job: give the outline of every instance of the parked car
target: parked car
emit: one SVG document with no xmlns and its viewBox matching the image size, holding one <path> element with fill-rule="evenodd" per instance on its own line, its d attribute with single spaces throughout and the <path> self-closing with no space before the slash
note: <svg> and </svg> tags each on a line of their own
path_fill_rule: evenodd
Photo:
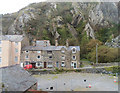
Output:
<svg viewBox="0 0 120 93">
<path fill-rule="evenodd" d="M 30 65 L 25 65 L 24 67 L 25 71 L 27 69 L 32 69 L 32 67 L 33 69 L 32 64 L 28 64 Z"/>
</svg>

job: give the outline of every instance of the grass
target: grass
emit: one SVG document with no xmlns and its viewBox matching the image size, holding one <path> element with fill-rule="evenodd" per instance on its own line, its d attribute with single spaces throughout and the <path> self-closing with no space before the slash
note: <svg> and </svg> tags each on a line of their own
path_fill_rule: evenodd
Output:
<svg viewBox="0 0 120 93">
<path fill-rule="evenodd" d="M 57 79 L 59 77 L 57 76 L 53 76 L 52 79 Z"/>
<path fill-rule="evenodd" d="M 40 77 L 40 75 L 32 75 L 35 77 Z"/>
</svg>

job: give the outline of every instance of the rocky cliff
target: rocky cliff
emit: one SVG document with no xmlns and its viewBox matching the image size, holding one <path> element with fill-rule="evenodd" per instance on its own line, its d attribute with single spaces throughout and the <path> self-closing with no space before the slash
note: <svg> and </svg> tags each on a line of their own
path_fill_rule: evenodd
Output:
<svg viewBox="0 0 120 93">
<path fill-rule="evenodd" d="M 103 42 L 105 42 L 110 39 L 110 35 L 114 34 L 115 32 L 112 30 L 114 27 L 118 22 L 118 14 L 117 3 L 112 2 L 108 3 L 103 2 L 87 3 L 79 2 L 75 3 L 51 3 L 47 3 L 43 2 L 45 3 L 34 3 L 29 5 L 15 13 L 3 15 L 2 22 L 3 20 L 3 31 L 2 29 L 3 34 L 24 34 L 32 38 L 41 39 L 48 39 L 52 41 L 53 43 L 54 39 L 58 39 L 61 44 L 64 45 L 65 41 L 67 38 L 72 41 L 73 40 L 81 41 L 83 39 L 81 39 L 85 34 L 83 33 L 86 33 L 86 38 L 99 39 Z M 103 29 L 107 29 L 107 32 L 105 31 L 107 37 L 106 38 L 102 40 L 102 34 L 105 33 L 101 31 L 105 30 Z M 116 34 L 115 34 L 116 36 L 118 35 Z"/>
</svg>

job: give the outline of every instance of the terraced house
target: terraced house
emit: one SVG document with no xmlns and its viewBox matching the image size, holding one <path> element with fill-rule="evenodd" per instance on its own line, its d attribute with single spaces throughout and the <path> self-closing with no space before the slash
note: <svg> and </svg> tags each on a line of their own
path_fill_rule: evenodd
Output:
<svg viewBox="0 0 120 93">
<path fill-rule="evenodd" d="M 71 68 L 75 69 L 79 67 L 80 63 L 80 47 L 78 46 L 69 46 L 68 41 L 67 39 L 66 44 L 66 46 L 58 46 L 58 43 L 56 39 L 55 44 L 55 46 L 53 46 L 51 45 L 49 40 L 38 40 L 33 42 L 33 46 L 27 46 L 23 48 L 22 47 L 21 62 L 22 62 L 25 64 L 23 65 L 32 64 L 34 68 L 56 68 L 54 67 L 61 68 Z"/>
</svg>

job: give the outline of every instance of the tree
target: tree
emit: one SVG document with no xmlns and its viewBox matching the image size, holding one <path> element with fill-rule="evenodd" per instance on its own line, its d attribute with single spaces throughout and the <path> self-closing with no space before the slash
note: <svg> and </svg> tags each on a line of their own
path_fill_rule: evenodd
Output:
<svg viewBox="0 0 120 93">
<path fill-rule="evenodd" d="M 87 46 L 87 52 L 91 52 L 92 50 L 96 48 L 96 44 L 100 45 L 98 46 L 102 45 L 102 42 L 96 39 L 91 39 L 89 43 L 85 46 Z"/>
<path fill-rule="evenodd" d="M 100 63 L 113 62 L 117 59 L 118 53 L 118 49 L 116 48 L 110 48 L 106 46 L 101 46 L 99 47 L 98 48 L 98 62 Z M 95 62 L 96 58 L 96 50 L 94 49 L 93 51 L 88 54 L 88 58 L 91 59 L 89 60 Z"/>
</svg>

